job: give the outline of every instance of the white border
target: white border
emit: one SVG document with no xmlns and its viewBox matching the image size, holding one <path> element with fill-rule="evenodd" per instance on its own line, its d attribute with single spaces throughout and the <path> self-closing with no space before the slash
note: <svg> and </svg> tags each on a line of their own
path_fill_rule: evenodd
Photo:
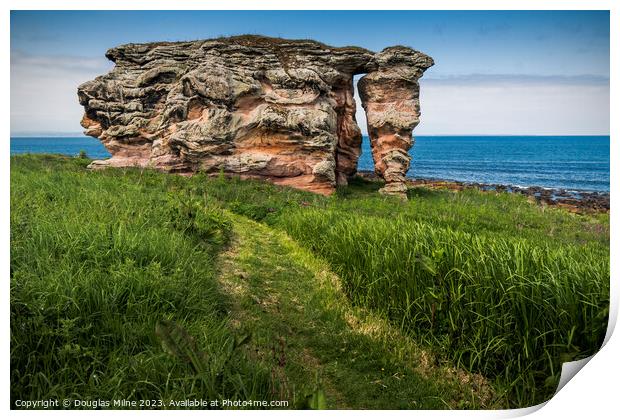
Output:
<svg viewBox="0 0 620 420">
<path fill-rule="evenodd" d="M 10 10 L 196 10 L 200 9 L 213 10 L 390 10 L 607 10 L 611 10 L 611 105 L 610 115 L 618 115 L 618 84 L 615 78 L 620 70 L 618 63 L 619 7 L 613 0 L 578 1 L 504 0 L 500 1 L 480 0 L 461 1 L 457 0 L 412 0 L 404 1 L 384 0 L 377 2 L 342 0 L 299 0 L 291 1 L 263 0 L 255 2 L 248 0 L 232 0 L 216 3 L 193 0 L 151 0 L 147 1 L 123 0 L 92 0 L 88 2 L 65 0 L 53 2 L 42 0 L 10 0 L 3 2 L 4 13 L 2 17 L 3 37 L 3 97 L 0 112 L 3 123 L 0 127 L 4 131 L 3 150 L 0 154 L 2 177 L 1 181 L 3 198 L 0 210 L 3 217 L 1 251 L 2 270 L 5 276 L 1 323 L 5 338 L 2 353 L 3 374 L 1 403 L 3 409 L 9 411 L 10 380 L 9 353 L 9 250 L 9 150 L 10 124 L 10 31 Z M 610 418 L 618 413 L 618 381 L 620 370 L 617 356 L 620 352 L 619 338 L 609 335 L 617 320 L 619 296 L 616 260 L 618 256 L 617 218 L 612 210 L 612 238 L 611 249 L 612 277 L 610 323 L 606 345 L 555 397 L 532 414 L 532 418 L 565 418 L 569 419 L 598 418 Z M 484 418 L 513 417 L 531 413 L 532 409 L 464 412 L 428 411 L 413 411 L 385 412 L 362 411 L 294 412 L 288 411 L 260 413 L 235 411 L 220 413 L 194 411 L 184 412 L 176 411 L 171 415 L 196 418 L 206 416 L 236 418 L 255 416 L 279 419 L 294 416 L 302 418 L 320 416 L 324 418 L 339 417 L 374 418 L 385 415 L 407 418 Z M 616 167 L 620 150 L 615 140 L 618 129 L 618 119 L 611 118 L 611 200 L 613 209 L 617 209 L 616 188 L 618 171 Z M 36 412 L 11 411 L 11 415 L 20 418 L 44 416 L 48 418 L 81 418 L 85 413 L 77 412 L 40 411 Z M 170 417 L 170 412 L 122 412 L 113 413 L 123 417 L 136 416 Z M 87 416 L 109 416 L 110 412 L 91 412 Z"/>
<path fill-rule="evenodd" d="M 93 0 L 86 2 L 75 0 L 58 0 L 52 5 L 47 0 L 9 0 L 5 2 L 9 9 L 16 10 L 613 10 L 614 0 L 565 0 L 561 1 L 551 0 L 470 0 L 466 2 L 459 0 L 384 0 L 380 2 L 364 0 L 341 0 L 337 2 L 330 0 L 297 0 L 293 2 L 284 0 L 263 0 L 256 2 L 245 0 L 227 0 L 223 2 L 199 2 L 195 0 L 151 0 L 147 2 L 138 0 Z"/>
</svg>

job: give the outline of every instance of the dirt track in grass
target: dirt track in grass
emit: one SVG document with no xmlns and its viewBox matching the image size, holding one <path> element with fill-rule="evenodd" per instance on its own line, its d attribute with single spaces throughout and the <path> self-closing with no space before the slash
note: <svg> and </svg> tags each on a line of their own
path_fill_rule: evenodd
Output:
<svg viewBox="0 0 620 420">
<path fill-rule="evenodd" d="M 325 391 L 328 408 L 405 409 L 486 408 L 493 406 L 494 396 L 492 389 L 483 377 L 462 372 L 441 361 L 383 320 L 361 309 L 352 307 L 340 289 L 338 277 L 330 271 L 327 265 L 303 249 L 284 233 L 237 215 L 231 215 L 234 221 L 234 236 L 231 247 L 220 256 L 219 264 L 221 289 L 229 297 L 230 326 L 240 332 L 251 331 L 252 338 L 246 350 L 256 362 L 268 366 L 276 382 L 280 384 L 280 398 L 297 401 L 319 390 Z"/>
</svg>

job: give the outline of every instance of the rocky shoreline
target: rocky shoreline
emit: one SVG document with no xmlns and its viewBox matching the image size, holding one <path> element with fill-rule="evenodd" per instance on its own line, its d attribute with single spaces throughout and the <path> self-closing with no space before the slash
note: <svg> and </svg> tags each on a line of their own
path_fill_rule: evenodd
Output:
<svg viewBox="0 0 620 420">
<path fill-rule="evenodd" d="M 561 189 L 547 188 L 535 186 L 527 187 L 522 187 L 509 185 L 476 183 L 458 181 L 434 179 L 408 178 L 406 182 L 408 186 L 421 187 L 433 189 L 446 189 L 456 191 L 460 191 L 468 188 L 477 189 L 483 191 L 490 191 L 514 193 L 522 194 L 530 197 L 538 203 L 559 207 L 578 213 L 605 213 L 609 212 L 610 206 L 610 192 L 598 192 L 569 189 Z M 358 175 L 365 179 L 376 181 L 381 179 L 374 172 L 368 171 L 358 171 Z"/>
</svg>

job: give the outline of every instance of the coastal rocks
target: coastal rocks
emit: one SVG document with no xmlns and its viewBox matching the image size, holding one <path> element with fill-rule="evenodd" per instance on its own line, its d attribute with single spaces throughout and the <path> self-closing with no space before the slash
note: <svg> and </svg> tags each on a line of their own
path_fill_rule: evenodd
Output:
<svg viewBox="0 0 620 420">
<path fill-rule="evenodd" d="M 379 69 L 361 78 L 358 85 L 363 106 L 366 112 L 369 136 L 376 173 L 384 178 L 386 185 L 380 192 L 406 197 L 407 188 L 405 182 L 411 159 L 407 151 L 413 146 L 412 131 L 419 123 L 420 109 L 418 80 L 426 69 L 434 64 L 428 56 L 402 47 L 389 47 L 374 57 Z"/>
<path fill-rule="evenodd" d="M 359 85 L 368 118 L 368 124 L 377 171 L 386 181 L 384 192 L 403 195 L 404 178 L 410 159 L 407 152 L 412 143 L 411 131 L 419 121 L 419 76 L 434 63 L 430 57 L 406 47 L 390 47 L 377 54 L 358 47 L 335 48 L 311 40 L 289 40 L 248 35 L 202 41 L 129 44 L 110 49 L 105 55 L 116 64 L 111 72 L 79 86 L 78 97 L 86 112 L 81 122 L 87 135 L 98 137 L 112 155 L 110 159 L 92 162 L 91 168 L 114 167 L 148 167 L 170 172 L 189 174 L 197 172 L 235 174 L 245 178 L 256 178 L 328 195 L 355 174 L 361 150 L 362 135 L 355 119 L 353 75 L 366 73 Z"/>
<path fill-rule="evenodd" d="M 497 193 L 512 193 L 524 195 L 538 204 L 564 208 L 569 211 L 580 214 L 601 213 L 606 213 L 610 211 L 610 193 L 580 190 L 570 190 L 558 188 L 545 188 L 536 186 L 524 187 L 496 184 L 489 184 L 433 179 L 414 179 L 408 178 L 405 182 L 408 187 L 413 188 L 422 187 L 428 189 L 434 189 L 456 191 L 462 191 L 466 189 L 474 189 L 486 192 Z M 375 182 L 380 179 L 376 173 L 365 171 L 359 171 L 357 175 L 366 180 Z"/>
</svg>

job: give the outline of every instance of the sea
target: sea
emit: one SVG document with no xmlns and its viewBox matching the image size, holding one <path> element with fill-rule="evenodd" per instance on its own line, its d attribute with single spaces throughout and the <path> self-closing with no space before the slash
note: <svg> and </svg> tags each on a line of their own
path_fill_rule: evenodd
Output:
<svg viewBox="0 0 620 420">
<path fill-rule="evenodd" d="M 527 187 L 534 186 L 557 189 L 610 192 L 610 136 L 416 136 L 414 145 L 409 152 L 412 157 L 411 167 L 407 175 L 412 178 L 446 180 Z M 106 158 L 111 156 L 99 141 L 90 137 L 10 137 L 10 155 L 28 153 L 54 153 L 74 156 L 83 151 L 91 158 Z M 368 137 L 364 137 L 358 169 L 372 171 L 374 167 Z"/>
</svg>

